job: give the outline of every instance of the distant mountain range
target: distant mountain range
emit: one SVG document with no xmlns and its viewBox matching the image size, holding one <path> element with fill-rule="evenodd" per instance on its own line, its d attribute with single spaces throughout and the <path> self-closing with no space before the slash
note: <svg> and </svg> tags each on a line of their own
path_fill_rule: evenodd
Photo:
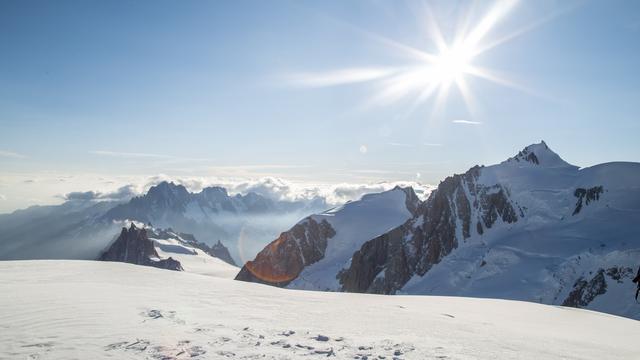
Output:
<svg viewBox="0 0 640 360">
<path fill-rule="evenodd" d="M 162 182 L 149 189 L 147 193 L 124 202 L 71 200 L 56 206 L 36 206 L 6 214 L 0 215 L 0 259 L 96 259 L 117 236 L 122 226 L 129 221 L 136 221 L 159 228 L 172 228 L 177 232 L 193 234 L 199 241 L 214 247 L 219 243 L 227 246 L 232 258 L 239 262 L 245 257 L 252 256 L 281 231 L 306 215 L 324 210 L 327 204 L 320 197 L 311 201 L 276 201 L 252 192 L 230 196 L 223 187 L 208 187 L 197 193 L 189 192 L 184 186 L 168 182 Z"/>
<path fill-rule="evenodd" d="M 451 176 L 442 181 L 425 202 L 418 200 L 409 189 L 396 189 L 378 194 L 373 194 L 334 210 L 305 218 L 268 245 L 252 260 L 244 265 L 236 279 L 292 288 L 388 294 L 428 294 L 504 298 L 587 308 L 640 319 L 640 309 L 633 300 L 635 285 L 631 281 L 640 262 L 640 233 L 636 230 L 640 216 L 640 164 L 619 162 L 607 163 L 581 169 L 566 162 L 542 142 L 528 146 L 513 157 L 497 165 L 473 167 L 463 174 Z"/>
</svg>

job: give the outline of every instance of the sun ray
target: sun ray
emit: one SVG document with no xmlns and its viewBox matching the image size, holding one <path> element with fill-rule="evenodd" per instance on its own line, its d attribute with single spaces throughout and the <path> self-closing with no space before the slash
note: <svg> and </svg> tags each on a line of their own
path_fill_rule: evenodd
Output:
<svg viewBox="0 0 640 360">
<path fill-rule="evenodd" d="M 538 97 L 543 98 L 547 98 L 543 95 L 538 93 L 531 89 L 527 88 L 522 85 L 518 84 L 499 75 L 493 71 L 475 66 L 469 69 L 469 74 L 487 80 L 505 87 L 520 91 L 527 94 Z"/>
<path fill-rule="evenodd" d="M 451 42 L 447 42 L 447 38 L 443 32 L 431 6 L 427 3 L 418 11 L 424 18 L 426 36 L 433 44 L 431 51 L 435 50 L 437 55 L 371 32 L 337 19 L 333 19 L 369 38 L 405 55 L 413 61 L 404 66 L 392 67 L 368 67 L 345 69 L 331 72 L 312 74 L 300 74 L 297 80 L 307 86 L 312 87 L 343 85 L 368 82 L 375 86 L 374 93 L 364 107 L 383 106 L 410 99 L 412 99 L 405 111 L 410 114 L 421 104 L 434 97 L 432 113 L 437 113 L 445 105 L 453 87 L 457 89 L 469 114 L 475 116 L 478 110 L 472 90 L 465 77 L 472 76 L 537 97 L 546 98 L 542 95 L 490 70 L 473 63 L 476 56 L 515 38 L 549 21 L 565 11 L 556 12 L 487 44 L 486 39 L 489 33 L 516 8 L 520 0 L 500 0 L 492 4 L 475 25 L 472 21 L 476 3 L 458 12 L 458 25 Z"/>
<path fill-rule="evenodd" d="M 537 28 L 574 9 L 576 5 L 555 11 L 548 15 L 534 21 L 522 27 L 515 31 L 509 33 L 486 45 L 477 48 L 475 52 L 474 51 L 474 56 L 478 55 L 494 48 L 505 43 L 521 36 Z"/>
<path fill-rule="evenodd" d="M 468 86 L 467 82 L 464 77 L 459 77 L 456 81 L 456 86 L 460 93 L 467 109 L 472 117 L 473 118 L 477 118 L 478 113 L 474 98 Z"/>
<path fill-rule="evenodd" d="M 445 83 L 440 85 L 431 114 L 431 116 L 435 118 L 440 112 L 444 105 L 448 97 L 449 92 L 451 85 L 451 83 Z"/>
<path fill-rule="evenodd" d="M 438 51 L 442 51 L 448 47 L 437 20 L 433 13 L 430 5 L 426 2 L 425 7 L 426 21 L 428 34 L 434 41 L 435 44 Z"/>
<path fill-rule="evenodd" d="M 491 10 L 486 14 L 475 28 L 471 30 L 464 40 L 463 43 L 465 47 L 475 48 L 486 35 L 494 26 L 514 8 L 518 1 L 516 0 L 503 0 L 495 3 Z"/>
</svg>

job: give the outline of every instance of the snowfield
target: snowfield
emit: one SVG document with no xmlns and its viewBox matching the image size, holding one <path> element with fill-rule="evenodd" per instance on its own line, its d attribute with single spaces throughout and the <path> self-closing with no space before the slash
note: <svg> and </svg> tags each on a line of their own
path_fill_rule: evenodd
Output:
<svg viewBox="0 0 640 360">
<path fill-rule="evenodd" d="M 237 274 L 240 269 L 204 252 L 200 249 L 190 246 L 176 239 L 159 239 L 151 237 L 150 240 L 154 241 L 154 245 L 160 257 L 165 259 L 171 257 L 181 263 L 184 271 L 204 275 L 212 276 L 220 278 L 233 279 Z"/>
<path fill-rule="evenodd" d="M 171 271 L 122 263 L 60 260 L 56 261 L 0 261 L 0 359 L 40 358 L 45 359 L 255 359 L 319 358 L 330 356 L 341 359 L 636 359 L 639 355 L 640 321 L 590 311 L 515 301 L 431 296 L 387 296 L 290 290 L 192 273 Z"/>
</svg>

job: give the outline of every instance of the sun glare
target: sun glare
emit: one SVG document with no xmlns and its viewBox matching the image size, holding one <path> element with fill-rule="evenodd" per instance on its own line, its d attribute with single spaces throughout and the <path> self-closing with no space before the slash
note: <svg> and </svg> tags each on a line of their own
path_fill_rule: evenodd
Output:
<svg viewBox="0 0 640 360">
<path fill-rule="evenodd" d="M 455 81 L 459 82 L 464 74 L 470 72 L 470 63 L 472 59 L 472 51 L 470 51 L 461 45 L 458 45 L 443 49 L 436 59 L 433 65 L 435 67 L 434 74 L 438 77 L 441 84 L 448 85 Z"/>
<path fill-rule="evenodd" d="M 435 112 L 445 103 L 452 85 L 457 88 L 470 112 L 474 112 L 474 97 L 466 78 L 472 76 L 504 86 L 527 92 L 527 89 L 497 75 L 493 71 L 472 63 L 475 57 L 505 41 L 521 35 L 524 31 L 518 31 L 511 35 L 499 37 L 504 40 L 489 42 L 490 45 L 485 44 L 487 36 L 501 20 L 505 18 L 514 8 L 519 0 L 499 0 L 492 4 L 484 15 L 475 24 L 471 24 L 470 12 L 453 35 L 454 42 L 447 43 L 433 13 L 427 7 L 424 22 L 429 30 L 427 36 L 436 46 L 437 52 L 430 53 L 363 30 L 356 29 L 372 39 L 406 55 L 413 61 L 405 66 L 389 67 L 352 68 L 324 73 L 312 73 L 298 74 L 290 79 L 296 84 L 313 87 L 322 86 L 335 86 L 372 81 L 378 91 L 368 102 L 369 106 L 387 105 L 405 99 L 414 99 L 412 108 L 434 96 L 435 100 L 433 111 Z M 527 31 L 534 27 L 526 27 Z"/>
</svg>

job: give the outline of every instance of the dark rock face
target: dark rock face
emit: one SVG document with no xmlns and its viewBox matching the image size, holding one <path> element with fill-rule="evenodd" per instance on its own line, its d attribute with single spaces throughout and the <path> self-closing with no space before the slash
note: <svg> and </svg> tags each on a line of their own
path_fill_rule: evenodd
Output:
<svg viewBox="0 0 640 360">
<path fill-rule="evenodd" d="M 612 267 L 605 270 L 605 269 L 600 268 L 593 277 L 589 281 L 582 275 L 574 284 L 572 290 L 562 304 L 564 306 L 578 307 L 579 308 L 588 306 L 597 296 L 605 294 L 607 290 L 607 278 L 618 283 L 623 283 L 633 278 L 635 273 L 631 267 Z"/>
<path fill-rule="evenodd" d="M 578 200 L 575 207 L 574 211 L 572 215 L 578 214 L 581 210 L 583 206 L 583 201 L 585 206 L 590 204 L 588 203 L 599 200 L 600 196 L 603 192 L 603 186 L 596 186 L 588 189 L 582 188 L 577 188 L 574 193 L 574 195 Z"/>
<path fill-rule="evenodd" d="M 114 261 L 155 267 L 172 270 L 182 271 L 183 269 L 179 262 L 170 257 L 167 259 L 160 259 L 152 241 L 148 238 L 146 229 L 137 229 L 133 223 L 129 229 L 123 228 L 121 234 L 113 244 L 100 256 L 98 260 L 105 261 Z"/>
<path fill-rule="evenodd" d="M 420 200 L 412 187 L 404 187 L 396 186 L 395 190 L 396 189 L 402 190 L 406 196 L 405 205 L 408 211 L 414 216 L 418 213 L 422 201 Z"/>
<path fill-rule="evenodd" d="M 367 242 L 353 255 L 350 268 L 339 273 L 337 277 L 344 291 L 355 292 L 366 292 L 387 294 L 393 293 L 408 281 L 411 275 L 411 268 L 407 262 L 408 258 L 403 244 L 401 240 L 404 232 L 404 227 L 398 227 L 387 233 Z"/>
<path fill-rule="evenodd" d="M 625 278 L 631 279 L 633 276 L 634 272 L 632 268 L 628 267 L 612 267 L 606 270 L 606 275 L 612 279 L 619 283 L 623 283 Z"/>
<path fill-rule="evenodd" d="M 336 235 L 335 231 L 325 219 L 320 222 L 315 221 L 311 216 L 302 221 L 286 232 L 283 232 L 279 237 L 268 245 L 256 256 L 255 260 L 247 262 L 235 278 L 237 280 L 262 283 L 282 287 L 287 285 L 299 275 L 303 268 L 320 260 L 324 257 L 327 244 L 327 240 Z"/>
<path fill-rule="evenodd" d="M 343 291 L 392 294 L 401 288 L 415 274 L 422 276 L 458 246 L 459 242 L 471 237 L 474 230 L 481 235 L 499 220 L 506 223 L 512 223 L 518 220 L 516 208 L 509 198 L 508 190 L 499 185 L 487 186 L 477 183 L 482 168 L 476 165 L 464 174 L 451 176 L 445 179 L 424 203 L 420 204 L 415 211 L 414 217 L 401 226 L 367 242 L 354 254 L 349 268 L 340 272 L 337 276 Z"/>
<path fill-rule="evenodd" d="M 219 241 L 208 249 L 210 249 L 207 253 L 224 261 L 232 265 L 237 266 L 235 262 L 232 258 L 227 247 L 219 240 L 217 240 Z"/>
<path fill-rule="evenodd" d="M 573 289 L 568 296 L 562 303 L 563 306 L 580 307 L 585 307 L 599 295 L 606 293 L 607 285 L 603 269 L 599 269 L 596 275 L 588 281 L 584 277 L 580 277 L 575 283 Z"/>
<path fill-rule="evenodd" d="M 509 159 L 509 161 L 524 162 L 528 162 L 536 165 L 540 165 L 540 161 L 538 157 L 533 150 L 529 147 L 522 149 L 516 156 Z M 541 141 L 540 145 L 546 150 L 550 150 L 549 149 L 545 142 Z"/>
</svg>

